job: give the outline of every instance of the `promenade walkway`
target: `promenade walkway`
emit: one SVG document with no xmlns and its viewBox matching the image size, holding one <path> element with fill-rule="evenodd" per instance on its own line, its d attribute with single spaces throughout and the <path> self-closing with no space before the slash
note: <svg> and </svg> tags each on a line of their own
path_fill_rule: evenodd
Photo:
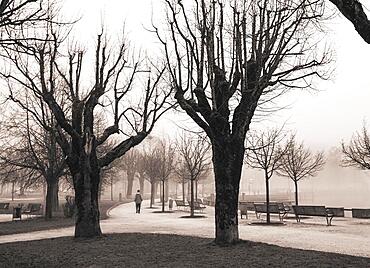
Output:
<svg viewBox="0 0 370 268">
<path fill-rule="evenodd" d="M 250 225 L 250 220 L 239 220 L 239 232 L 242 239 L 268 243 L 286 247 L 332 252 L 359 256 L 370 257 L 370 220 L 359 220 L 348 218 L 333 218 L 333 226 L 326 226 L 325 219 L 318 217 L 305 220 L 300 224 L 296 223 L 294 219 L 287 219 L 285 225 L 272 226 Z M 134 232 L 151 233 L 161 233 L 185 235 L 189 235 L 203 237 L 214 237 L 214 210 L 211 206 L 205 210 L 204 218 L 180 218 L 189 214 L 188 212 L 178 211 L 174 211 L 174 213 L 152 213 L 160 210 L 160 206 L 156 209 L 148 209 L 148 203 L 144 201 L 141 214 L 135 214 L 135 207 L 133 203 L 124 204 L 114 208 L 109 212 L 110 218 L 101 222 L 103 233 L 130 233 Z M 19 241 L 35 240 L 65 236 L 73 236 L 74 228 L 70 227 L 61 229 L 36 232 L 4 236 L 0 236 L 0 243 L 5 243 Z M 251 213 L 250 218 L 255 219 Z"/>
</svg>

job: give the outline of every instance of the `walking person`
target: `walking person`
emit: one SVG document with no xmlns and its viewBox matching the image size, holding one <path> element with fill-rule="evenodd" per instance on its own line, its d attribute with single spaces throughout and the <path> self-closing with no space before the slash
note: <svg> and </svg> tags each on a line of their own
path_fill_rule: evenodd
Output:
<svg viewBox="0 0 370 268">
<path fill-rule="evenodd" d="M 137 190 L 137 192 L 135 196 L 135 201 L 134 199 L 136 206 L 136 213 L 140 213 L 141 205 L 142 199 L 143 201 L 141 194 L 140 195 L 140 190 Z"/>
</svg>

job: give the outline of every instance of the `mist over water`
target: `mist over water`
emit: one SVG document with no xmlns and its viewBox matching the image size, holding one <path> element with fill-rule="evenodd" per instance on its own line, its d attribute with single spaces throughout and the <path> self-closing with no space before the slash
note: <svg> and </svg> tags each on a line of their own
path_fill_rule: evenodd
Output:
<svg viewBox="0 0 370 268">
<path fill-rule="evenodd" d="M 316 177 L 311 177 L 305 178 L 298 182 L 299 192 L 299 203 L 302 205 L 321 205 L 337 207 L 354 208 L 370 208 L 370 171 L 362 170 L 352 167 L 345 167 L 341 166 L 341 152 L 337 147 L 326 152 L 326 163 L 322 171 L 320 171 Z M 265 181 L 262 172 L 244 168 L 243 175 L 240 186 L 241 186 L 240 193 L 244 193 L 247 195 L 265 195 Z M 294 182 L 288 178 L 280 177 L 275 174 L 270 180 L 270 192 L 271 196 L 284 196 L 289 200 L 294 201 Z"/>
</svg>

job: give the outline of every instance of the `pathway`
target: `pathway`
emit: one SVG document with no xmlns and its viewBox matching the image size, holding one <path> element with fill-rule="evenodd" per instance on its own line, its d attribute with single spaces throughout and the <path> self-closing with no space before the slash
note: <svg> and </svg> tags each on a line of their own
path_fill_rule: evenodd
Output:
<svg viewBox="0 0 370 268">
<path fill-rule="evenodd" d="M 249 225 L 250 221 L 244 220 L 239 220 L 239 232 L 242 239 L 268 243 L 286 247 L 298 248 L 340 253 L 361 256 L 370 257 L 370 220 L 359 220 L 348 218 L 333 218 L 333 226 L 326 226 L 324 218 L 317 217 L 303 220 L 304 224 L 297 224 L 294 219 L 287 219 L 285 225 L 273 226 Z M 134 203 L 123 204 L 113 209 L 109 212 L 110 218 L 101 222 L 103 233 L 121 233 L 132 232 L 155 233 L 163 233 L 185 235 L 191 235 L 210 238 L 214 237 L 214 209 L 210 207 L 205 210 L 205 218 L 180 218 L 189 214 L 187 212 L 177 211 L 173 213 L 153 213 L 153 211 L 159 211 L 160 207 L 154 210 L 147 208 L 148 203 L 144 201 L 141 214 L 135 214 Z M 23 234 L 0 236 L 0 243 L 33 240 L 73 235 L 74 228 L 70 227 L 61 229 L 35 232 Z M 251 213 L 250 218 L 255 218 Z"/>
</svg>

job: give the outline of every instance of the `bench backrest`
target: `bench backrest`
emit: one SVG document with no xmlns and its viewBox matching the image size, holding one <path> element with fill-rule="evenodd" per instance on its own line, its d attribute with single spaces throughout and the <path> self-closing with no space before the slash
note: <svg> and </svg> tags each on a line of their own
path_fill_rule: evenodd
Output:
<svg viewBox="0 0 370 268">
<path fill-rule="evenodd" d="M 344 207 L 326 207 L 326 208 L 330 214 L 331 213 L 334 217 L 344 217 Z"/>
<path fill-rule="evenodd" d="M 35 212 L 39 212 L 41 209 L 42 205 L 39 203 L 29 203 L 24 211 L 24 212 L 28 213 Z"/>
<path fill-rule="evenodd" d="M 10 203 L 0 203 L 0 209 L 6 210 L 10 208 L 9 207 Z"/>
<path fill-rule="evenodd" d="M 200 203 L 198 204 L 203 204 L 203 203 L 202 199 L 196 199 L 196 202 Z"/>
<path fill-rule="evenodd" d="M 326 216 L 327 214 L 325 206 L 299 206 L 293 205 L 293 209 L 295 214 L 297 215 L 316 216 Z"/>
<path fill-rule="evenodd" d="M 242 209 L 246 210 L 247 211 L 255 211 L 254 203 L 252 202 L 240 201 L 239 204 L 239 208 Z"/>
<path fill-rule="evenodd" d="M 182 200 L 175 200 L 176 205 L 179 206 L 185 206 L 185 202 Z"/>
<path fill-rule="evenodd" d="M 267 213 L 267 204 L 264 204 L 254 203 L 255 211 L 258 213 Z M 269 212 L 272 213 L 278 213 L 280 212 L 279 207 L 277 203 L 272 203 L 274 204 L 269 204 Z"/>
<path fill-rule="evenodd" d="M 355 218 L 370 218 L 370 209 L 359 209 L 353 208 L 352 211 L 352 217 Z"/>
<path fill-rule="evenodd" d="M 36 212 L 41 210 L 42 205 L 39 203 L 33 203 L 31 207 L 31 212 Z"/>
</svg>

